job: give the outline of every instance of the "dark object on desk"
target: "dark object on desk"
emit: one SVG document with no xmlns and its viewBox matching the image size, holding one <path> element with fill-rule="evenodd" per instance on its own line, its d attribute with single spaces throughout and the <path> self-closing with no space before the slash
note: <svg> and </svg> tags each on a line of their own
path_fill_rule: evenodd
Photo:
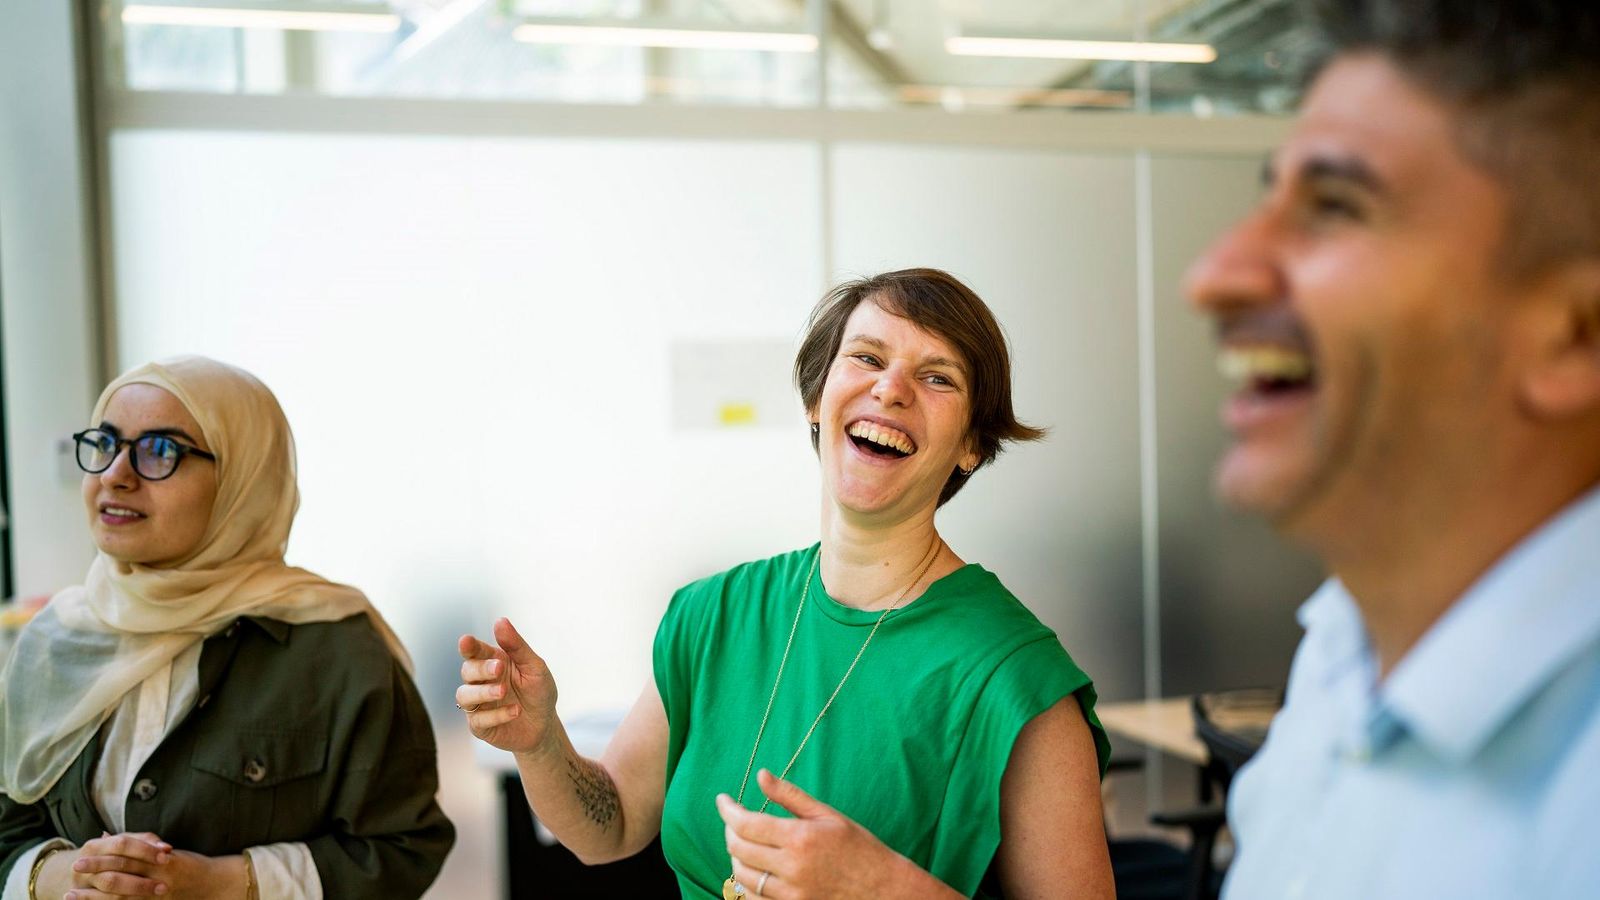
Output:
<svg viewBox="0 0 1600 900">
<path fill-rule="evenodd" d="M 1225 794 L 1234 776 L 1264 743 L 1271 720 L 1282 705 L 1283 695 L 1279 689 L 1243 689 L 1195 695 L 1191 702 L 1196 734 L 1206 746 L 1208 757 L 1206 777 Z"/>
<path fill-rule="evenodd" d="M 503 800 L 507 898 L 511 900 L 579 900 L 622 896 L 673 898 L 680 896 L 676 878 L 664 859 L 658 838 L 637 855 L 617 862 L 587 867 L 562 845 L 546 845 L 537 836 L 531 811 L 518 776 L 514 773 L 504 773 L 501 778 Z"/>
</svg>

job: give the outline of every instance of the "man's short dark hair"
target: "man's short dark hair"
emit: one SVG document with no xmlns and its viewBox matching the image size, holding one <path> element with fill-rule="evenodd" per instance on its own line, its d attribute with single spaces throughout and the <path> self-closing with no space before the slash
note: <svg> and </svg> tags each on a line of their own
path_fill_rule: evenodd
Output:
<svg viewBox="0 0 1600 900">
<path fill-rule="evenodd" d="M 1373 52 L 1389 60 L 1416 85 L 1451 106 L 1457 115 L 1460 144 L 1466 157 L 1494 175 L 1512 194 L 1506 261 L 1514 271 L 1525 274 L 1568 259 L 1600 256 L 1600 0 L 1311 0 L 1312 10 L 1330 57 Z"/>
<path fill-rule="evenodd" d="M 1004 333 L 986 305 L 970 288 L 948 273 L 927 267 L 890 272 L 843 283 L 826 294 L 813 310 L 794 365 L 794 379 L 807 412 L 817 411 L 827 376 L 842 343 L 848 318 L 862 301 L 876 302 L 884 311 L 903 318 L 947 342 L 960 355 L 969 372 L 969 432 L 975 439 L 979 467 L 993 461 L 1005 442 L 1038 440 L 1046 432 L 1020 422 L 1013 413 L 1009 351 Z M 939 505 L 943 505 L 964 486 L 970 474 L 955 469 L 940 492 Z M 814 449 L 819 438 L 813 433 Z"/>
</svg>

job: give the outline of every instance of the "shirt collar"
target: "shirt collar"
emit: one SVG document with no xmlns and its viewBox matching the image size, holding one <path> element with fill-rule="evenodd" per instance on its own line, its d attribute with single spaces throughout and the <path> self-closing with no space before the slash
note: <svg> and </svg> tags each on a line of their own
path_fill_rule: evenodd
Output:
<svg viewBox="0 0 1600 900">
<path fill-rule="evenodd" d="M 279 644 L 283 644 L 287 642 L 292 626 L 288 623 L 279 620 L 261 617 L 250 616 L 242 619 L 241 621 L 250 623 L 258 627 Z"/>
<path fill-rule="evenodd" d="M 1600 488 L 1596 488 L 1554 516 L 1501 559 L 1446 611 L 1396 667 L 1382 689 L 1382 701 L 1418 737 L 1449 761 L 1464 762 L 1476 754 L 1514 713 L 1600 635 Z"/>
</svg>

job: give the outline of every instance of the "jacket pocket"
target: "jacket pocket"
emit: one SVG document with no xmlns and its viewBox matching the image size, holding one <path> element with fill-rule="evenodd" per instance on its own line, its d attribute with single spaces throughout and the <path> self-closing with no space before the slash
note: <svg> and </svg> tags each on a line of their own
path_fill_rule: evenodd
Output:
<svg viewBox="0 0 1600 900">
<path fill-rule="evenodd" d="M 266 843 L 304 840 L 314 834 L 316 822 L 312 813 L 323 779 L 318 778 L 327 768 L 328 740 L 324 733 L 300 730 L 236 729 L 203 732 L 199 735 L 189 761 L 200 781 L 209 781 L 217 793 L 227 798 L 218 812 L 226 816 L 230 852 Z"/>
<path fill-rule="evenodd" d="M 326 735 L 314 732 L 287 730 L 231 730 L 201 732 L 191 756 L 192 768 L 229 780 L 244 788 L 270 788 L 321 773 L 326 767 L 328 743 Z"/>
</svg>

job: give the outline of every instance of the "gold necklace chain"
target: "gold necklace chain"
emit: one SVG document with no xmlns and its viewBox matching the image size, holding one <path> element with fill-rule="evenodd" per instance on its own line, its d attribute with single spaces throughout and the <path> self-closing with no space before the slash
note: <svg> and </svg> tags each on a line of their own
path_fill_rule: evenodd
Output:
<svg viewBox="0 0 1600 900">
<path fill-rule="evenodd" d="M 938 557 L 939 540 L 936 536 L 929 558 L 891 606 L 886 608 L 875 623 L 836 687 L 815 718 L 780 775 L 779 780 L 784 780 L 815 730 L 839 694 L 879 628 L 889 614 L 899 607 L 913 588 L 921 581 Z M 780 663 L 779 669 L 742 779 L 737 801 L 741 805 L 751 771 L 781 680 L 821 553 L 820 548 L 818 554 L 812 561 Z M 767 797 L 757 812 L 763 812 L 772 801 Z M 734 879 L 730 876 L 730 884 Z"/>
<path fill-rule="evenodd" d="M 785 779 L 807 743 L 847 681 L 879 628 L 890 613 L 900 606 L 910 592 L 924 577 L 938 557 L 939 540 L 937 534 L 928 559 L 893 604 L 884 610 L 865 639 L 840 681 L 813 721 L 778 778 Z M 736 803 L 742 805 L 750 774 L 786 665 L 792 645 L 821 553 L 819 548 L 818 556 L 812 561 L 775 679 L 741 783 Z M 723 887 L 723 900 L 744 900 L 746 891 L 731 872 Z M 772 800 L 768 796 L 756 812 L 763 813 Z"/>
</svg>

